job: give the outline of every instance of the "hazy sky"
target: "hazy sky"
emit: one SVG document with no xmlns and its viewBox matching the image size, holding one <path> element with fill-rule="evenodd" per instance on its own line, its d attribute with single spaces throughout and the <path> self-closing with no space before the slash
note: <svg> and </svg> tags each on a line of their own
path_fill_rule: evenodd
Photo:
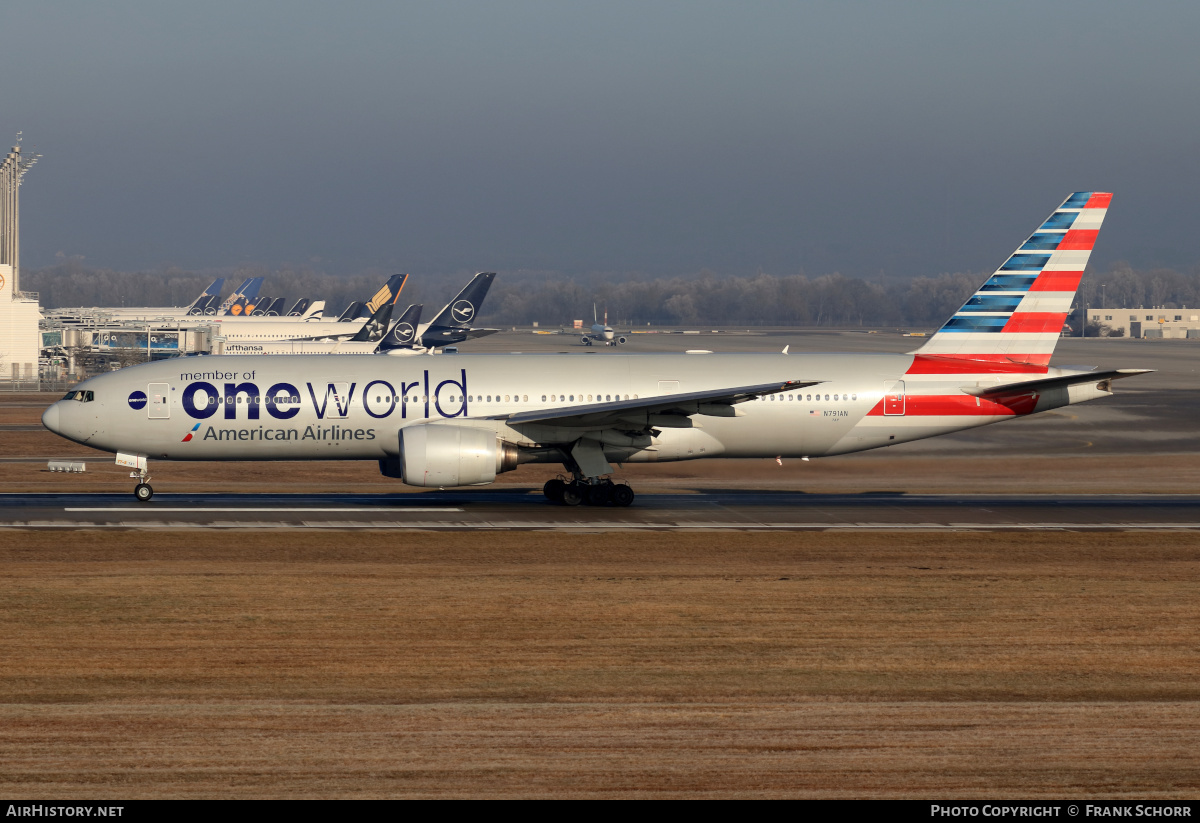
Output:
<svg viewBox="0 0 1200 823">
<path fill-rule="evenodd" d="M 22 188 L 22 263 L 27 267 L 50 265 L 61 252 L 95 266 L 133 269 L 171 264 L 192 268 L 310 262 L 333 272 L 383 267 L 420 273 L 466 269 L 592 271 L 829 273 L 905 275 L 994 268 L 1071 190 L 1098 189 L 1117 194 L 1093 261 L 1189 267 L 1199 263 L 1200 3 L 596 2 L 139 2 L 37 2 L 0 5 L 0 140 L 24 129 L 26 150 L 45 154 Z"/>
</svg>

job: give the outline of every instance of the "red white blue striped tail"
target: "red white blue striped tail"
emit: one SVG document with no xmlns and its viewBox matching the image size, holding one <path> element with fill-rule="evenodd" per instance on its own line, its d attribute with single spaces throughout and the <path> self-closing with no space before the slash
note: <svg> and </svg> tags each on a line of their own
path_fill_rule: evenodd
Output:
<svg viewBox="0 0 1200 823">
<path fill-rule="evenodd" d="M 1113 194 L 1096 192 L 1078 192 L 1071 195 L 918 352 L 910 373 L 1045 373 Z"/>
</svg>

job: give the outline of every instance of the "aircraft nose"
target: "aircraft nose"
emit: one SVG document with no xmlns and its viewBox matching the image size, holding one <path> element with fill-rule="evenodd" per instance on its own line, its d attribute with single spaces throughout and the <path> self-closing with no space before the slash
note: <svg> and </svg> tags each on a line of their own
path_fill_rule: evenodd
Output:
<svg viewBox="0 0 1200 823">
<path fill-rule="evenodd" d="M 59 422 L 60 412 L 57 402 L 46 409 L 42 416 L 42 422 L 45 427 L 52 432 L 60 435 L 60 420 Z"/>
</svg>

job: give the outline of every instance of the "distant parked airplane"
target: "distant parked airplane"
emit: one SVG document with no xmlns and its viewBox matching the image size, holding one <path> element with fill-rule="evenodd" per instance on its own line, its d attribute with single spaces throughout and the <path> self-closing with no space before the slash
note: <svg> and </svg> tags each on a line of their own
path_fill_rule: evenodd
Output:
<svg viewBox="0 0 1200 823">
<path fill-rule="evenodd" d="M 603 325 L 597 318 L 596 305 L 593 306 L 595 324 L 591 328 L 591 335 L 582 335 L 581 342 L 586 346 L 592 346 L 594 341 L 599 340 L 610 346 L 626 344 L 627 340 L 625 336 L 616 336 L 613 328 L 608 325 L 606 308 Z"/>
</svg>

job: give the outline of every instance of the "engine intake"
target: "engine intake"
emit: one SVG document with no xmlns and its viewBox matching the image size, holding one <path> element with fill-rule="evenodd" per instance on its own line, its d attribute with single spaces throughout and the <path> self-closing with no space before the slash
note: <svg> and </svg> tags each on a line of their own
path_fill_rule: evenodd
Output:
<svg viewBox="0 0 1200 823">
<path fill-rule="evenodd" d="M 500 440 L 493 431 L 465 426 L 442 424 L 419 424 L 401 429 L 399 433 L 400 456 L 398 461 L 402 481 L 409 485 L 425 487 L 439 487 L 489 484 L 494 481 L 496 474 L 515 469 L 519 461 L 519 451 L 515 445 Z"/>
</svg>

